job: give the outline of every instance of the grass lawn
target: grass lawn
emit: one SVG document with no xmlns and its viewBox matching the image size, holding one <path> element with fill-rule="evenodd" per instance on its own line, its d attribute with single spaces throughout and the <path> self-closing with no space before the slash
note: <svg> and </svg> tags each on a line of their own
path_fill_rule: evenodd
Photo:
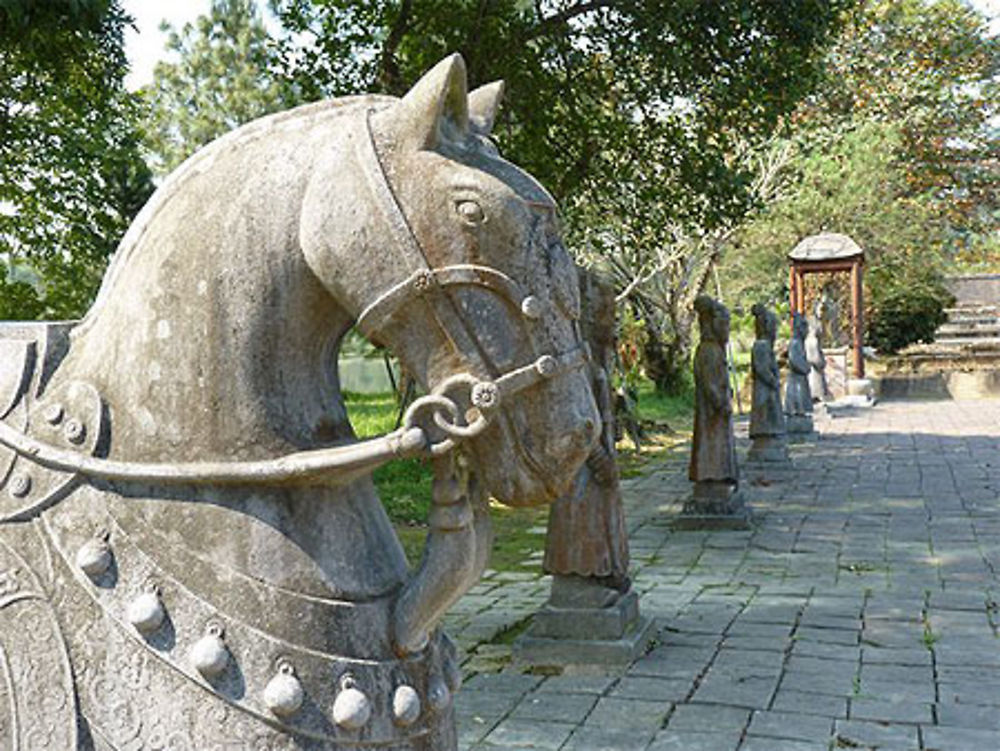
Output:
<svg viewBox="0 0 1000 751">
<path fill-rule="evenodd" d="M 425 522 L 431 501 L 431 473 L 429 463 L 421 459 L 396 460 L 377 469 L 373 475 L 374 482 L 411 563 L 415 564 L 420 560 L 426 534 Z M 624 477 L 631 476 L 688 441 L 692 430 L 693 404 L 691 394 L 671 397 L 656 394 L 649 383 L 640 388 L 638 408 L 644 431 L 641 448 L 638 452 L 628 439 L 619 444 L 619 463 Z M 538 571 L 538 562 L 527 562 L 531 554 L 543 550 L 548 507 L 510 508 L 491 502 L 491 513 L 495 534 L 495 541 L 489 567 L 504 571 Z M 398 410 L 393 394 L 346 394 L 348 412 L 356 433 L 361 438 L 387 433 L 394 429 Z"/>
</svg>

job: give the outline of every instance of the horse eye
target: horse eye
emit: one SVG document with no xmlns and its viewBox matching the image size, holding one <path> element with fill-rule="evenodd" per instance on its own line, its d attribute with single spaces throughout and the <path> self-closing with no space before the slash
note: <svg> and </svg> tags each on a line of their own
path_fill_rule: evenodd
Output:
<svg viewBox="0 0 1000 751">
<path fill-rule="evenodd" d="M 474 201 L 468 200 L 463 200 L 456 203 L 456 210 L 461 219 L 466 223 L 472 225 L 477 225 L 481 223 L 485 220 L 485 215 L 479 204 Z"/>
</svg>

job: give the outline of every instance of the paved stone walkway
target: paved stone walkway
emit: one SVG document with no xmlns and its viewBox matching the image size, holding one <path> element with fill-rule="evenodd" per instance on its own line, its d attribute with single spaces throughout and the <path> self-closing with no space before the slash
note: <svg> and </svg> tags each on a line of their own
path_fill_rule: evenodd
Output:
<svg viewBox="0 0 1000 751">
<path fill-rule="evenodd" d="M 656 617 L 660 635 L 653 649 L 619 676 L 523 675 L 504 665 L 510 650 L 503 635 L 543 604 L 549 583 L 543 577 L 513 573 L 489 575 L 453 609 L 445 625 L 469 656 L 463 667 L 470 676 L 456 699 L 462 751 L 493 749 L 779 751 L 838 749 L 985 751 L 1000 749 L 1000 642 L 997 638 L 997 577 L 1000 555 L 1000 401 L 891 403 L 818 421 L 818 437 L 792 447 L 794 469 L 770 477 L 745 464 L 744 488 L 758 517 L 752 532 L 670 532 L 668 523 L 689 491 L 684 451 L 647 475 L 625 482 L 632 554 L 643 613 Z"/>
</svg>

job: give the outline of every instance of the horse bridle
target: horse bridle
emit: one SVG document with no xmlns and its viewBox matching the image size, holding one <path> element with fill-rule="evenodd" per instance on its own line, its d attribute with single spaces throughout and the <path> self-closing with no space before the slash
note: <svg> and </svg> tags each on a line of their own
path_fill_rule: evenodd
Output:
<svg viewBox="0 0 1000 751">
<path fill-rule="evenodd" d="M 0 421 L 0 443 L 32 462 L 56 471 L 113 481 L 172 484 L 301 484 L 313 481 L 348 480 L 394 459 L 429 454 L 439 456 L 483 432 L 493 421 L 503 400 L 568 371 L 582 367 L 589 358 L 588 346 L 577 335 L 579 346 L 565 353 L 541 354 L 533 362 L 508 371 L 493 379 L 479 379 L 467 373 L 451 375 L 408 407 L 399 428 L 387 434 L 347 445 L 293 453 L 269 460 L 240 462 L 143 463 L 112 460 L 61 449 L 36 439 Z M 479 350 L 447 296 L 447 288 L 461 285 L 482 287 L 499 296 L 530 322 L 544 315 L 544 304 L 534 295 L 526 294 L 515 280 L 495 268 L 472 264 L 458 264 L 432 268 L 389 183 L 372 133 L 370 109 L 360 121 L 355 137 L 359 162 L 410 274 L 378 296 L 360 313 L 355 326 L 367 336 L 374 337 L 404 305 L 417 298 L 427 300 L 440 328 L 466 356 Z M 429 420 L 443 437 L 432 441 Z"/>
<path fill-rule="evenodd" d="M 479 347 L 448 299 L 447 290 L 452 287 L 471 286 L 483 288 L 501 298 L 525 320 L 533 321 L 543 317 L 545 305 L 539 298 L 524 291 L 519 283 L 498 269 L 475 264 L 459 264 L 431 267 L 420 241 L 416 236 L 388 179 L 376 142 L 371 121 L 374 111 L 369 109 L 355 134 L 358 162 L 393 237 L 395 247 L 411 271 L 408 277 L 383 292 L 364 308 L 358 317 L 356 327 L 370 339 L 374 339 L 400 309 L 417 299 L 426 301 L 439 328 L 463 357 L 475 357 Z M 428 448 L 435 455 L 451 450 L 457 441 L 472 438 L 486 429 L 500 404 L 512 395 L 584 364 L 589 358 L 587 346 L 582 342 L 566 353 L 538 355 L 532 363 L 511 370 L 492 380 L 480 380 L 468 374 L 451 375 L 434 388 L 431 394 L 417 399 L 405 413 L 402 426 L 412 428 L 425 413 L 430 414 L 436 427 L 448 437 Z M 457 391 L 464 391 L 466 405 L 477 413 L 471 423 L 464 422 L 468 411 L 451 397 Z"/>
</svg>

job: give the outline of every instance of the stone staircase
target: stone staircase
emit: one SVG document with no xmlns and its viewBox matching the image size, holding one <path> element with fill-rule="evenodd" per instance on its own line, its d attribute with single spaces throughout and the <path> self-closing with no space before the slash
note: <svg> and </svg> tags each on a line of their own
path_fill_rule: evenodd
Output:
<svg viewBox="0 0 1000 751">
<path fill-rule="evenodd" d="M 956 298 L 956 306 L 945 310 L 949 319 L 937 329 L 934 343 L 914 345 L 885 360 L 879 380 L 879 394 L 881 398 L 969 398 L 1000 397 L 1000 275 L 971 275 L 952 279 L 951 286 Z"/>
<path fill-rule="evenodd" d="M 934 343 L 942 347 L 951 347 L 964 348 L 971 351 L 985 351 L 1000 348 L 1000 305 L 992 304 L 982 304 L 973 302 L 946 309 L 948 320 L 937 329 Z"/>
</svg>

